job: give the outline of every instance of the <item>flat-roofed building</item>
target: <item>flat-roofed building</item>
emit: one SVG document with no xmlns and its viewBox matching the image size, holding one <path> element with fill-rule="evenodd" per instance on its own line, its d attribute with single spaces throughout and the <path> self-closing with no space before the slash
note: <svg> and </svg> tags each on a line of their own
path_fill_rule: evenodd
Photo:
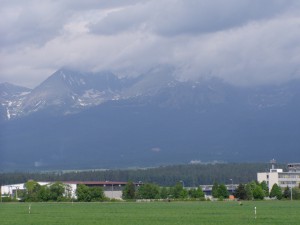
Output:
<svg viewBox="0 0 300 225">
<path fill-rule="evenodd" d="M 288 171 L 284 172 L 283 169 L 281 169 L 275 168 L 275 161 L 272 162 L 272 167 L 269 172 L 263 172 L 257 173 L 257 181 L 259 182 L 266 181 L 270 191 L 271 189 L 275 183 L 282 188 L 289 187 L 298 187 L 300 183 L 300 163 L 289 163 L 288 166 Z"/>
<path fill-rule="evenodd" d="M 79 184 L 83 184 L 89 187 L 100 187 L 103 189 L 104 193 L 105 196 L 112 199 L 121 199 L 122 197 L 122 191 L 127 182 L 105 181 L 67 181 L 62 183 L 69 187 L 69 191 L 71 191 L 71 196 L 72 198 L 76 198 L 76 191 L 77 187 Z M 1 195 L 4 196 L 8 196 L 12 198 L 18 198 L 18 191 L 21 190 L 25 190 L 25 186 L 24 183 L 20 183 L 22 184 L 17 184 L 5 185 L 1 186 Z M 55 182 L 36 182 L 42 186 L 46 185 L 50 185 L 54 183 Z M 143 184 L 142 182 L 141 182 L 134 183 L 135 186 L 138 187 Z"/>
</svg>

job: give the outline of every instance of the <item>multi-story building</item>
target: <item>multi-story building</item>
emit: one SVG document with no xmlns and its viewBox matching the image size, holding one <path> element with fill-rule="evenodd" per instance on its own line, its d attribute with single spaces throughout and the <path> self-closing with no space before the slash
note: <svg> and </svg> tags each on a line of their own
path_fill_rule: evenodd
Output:
<svg viewBox="0 0 300 225">
<path fill-rule="evenodd" d="M 300 183 L 300 163 L 292 163 L 288 164 L 288 170 L 289 171 L 285 172 L 281 169 L 275 168 L 275 161 L 272 161 L 272 167 L 269 172 L 263 172 L 257 173 L 257 178 L 258 182 L 266 181 L 270 191 L 271 189 L 275 183 L 282 188 L 289 187 L 298 187 Z"/>
</svg>

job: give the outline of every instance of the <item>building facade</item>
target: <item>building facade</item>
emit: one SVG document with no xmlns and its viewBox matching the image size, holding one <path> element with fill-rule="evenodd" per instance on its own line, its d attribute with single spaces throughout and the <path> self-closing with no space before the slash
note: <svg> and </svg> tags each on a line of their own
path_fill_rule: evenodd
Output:
<svg viewBox="0 0 300 225">
<path fill-rule="evenodd" d="M 283 169 L 281 169 L 275 168 L 275 163 L 272 163 L 272 167 L 269 172 L 263 172 L 257 173 L 257 181 L 259 182 L 266 181 L 270 191 L 271 189 L 275 183 L 282 188 L 289 187 L 298 187 L 300 183 L 300 163 L 292 163 L 288 164 L 288 171 L 284 173 Z"/>
<path fill-rule="evenodd" d="M 121 199 L 122 197 L 122 191 L 127 182 L 119 182 L 105 181 L 101 182 L 95 181 L 87 181 L 83 182 L 79 181 L 68 181 L 66 182 L 61 182 L 69 189 L 67 190 L 71 192 L 71 197 L 75 199 L 77 198 L 76 193 L 77 186 L 80 184 L 83 184 L 89 187 L 99 187 L 103 188 L 104 194 L 107 197 L 113 199 Z M 9 196 L 9 197 L 18 199 L 18 191 L 21 190 L 25 190 L 24 182 L 19 184 L 14 184 L 1 186 L 1 196 Z M 46 185 L 50 185 L 54 183 L 55 182 L 36 182 L 42 186 Z M 138 183 L 134 183 L 137 187 L 143 184 L 139 181 Z"/>
</svg>

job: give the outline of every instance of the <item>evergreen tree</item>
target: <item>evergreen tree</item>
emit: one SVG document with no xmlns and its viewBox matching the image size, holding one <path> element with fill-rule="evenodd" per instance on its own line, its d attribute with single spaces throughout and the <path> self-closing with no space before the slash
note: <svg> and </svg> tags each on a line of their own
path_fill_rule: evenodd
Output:
<svg viewBox="0 0 300 225">
<path fill-rule="evenodd" d="M 204 198 L 205 197 L 205 193 L 203 192 L 202 187 L 199 186 L 197 189 L 197 197 L 200 198 Z"/>
<path fill-rule="evenodd" d="M 136 191 L 135 192 L 135 187 L 134 183 L 130 181 L 130 182 L 127 183 L 123 190 L 122 194 L 122 198 L 125 199 L 135 199 Z"/>
<path fill-rule="evenodd" d="M 245 189 L 245 185 L 241 184 L 239 184 L 239 185 L 235 191 L 235 197 L 242 200 L 246 200 L 247 198 L 247 194 Z"/>
<path fill-rule="evenodd" d="M 248 183 L 248 185 L 247 183 L 245 187 L 246 195 L 246 199 L 249 200 L 253 200 L 253 192 L 251 186 L 252 185 Z"/>
<path fill-rule="evenodd" d="M 218 192 L 218 190 L 219 186 L 217 182 L 214 182 L 212 189 L 212 195 L 214 198 L 218 198 L 219 197 Z"/>
<path fill-rule="evenodd" d="M 268 185 L 266 181 L 263 181 L 259 184 L 264 192 L 264 195 L 267 196 L 269 195 L 269 190 Z"/>
<path fill-rule="evenodd" d="M 270 193 L 270 197 L 275 197 L 279 200 L 282 199 L 282 191 L 280 187 L 275 183 L 272 188 Z"/>
<path fill-rule="evenodd" d="M 289 187 L 288 186 L 286 187 L 285 188 L 283 192 L 283 197 L 287 199 L 290 199 L 291 197 L 291 191 Z"/>
<path fill-rule="evenodd" d="M 226 186 L 224 184 L 220 184 L 222 185 L 219 185 L 217 192 L 218 194 L 218 198 L 227 198 L 229 197 L 229 193 Z"/>
</svg>

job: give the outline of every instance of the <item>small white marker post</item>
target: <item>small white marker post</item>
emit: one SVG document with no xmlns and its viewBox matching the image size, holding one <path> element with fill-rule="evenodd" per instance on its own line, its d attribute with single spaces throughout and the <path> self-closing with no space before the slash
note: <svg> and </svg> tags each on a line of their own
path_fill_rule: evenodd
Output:
<svg viewBox="0 0 300 225">
<path fill-rule="evenodd" d="M 29 214 L 31 214 L 31 205 L 30 203 L 28 210 L 29 208 Z"/>
<path fill-rule="evenodd" d="M 257 215 L 256 210 L 256 205 L 254 208 L 255 220 L 256 218 L 256 213 Z"/>
</svg>

